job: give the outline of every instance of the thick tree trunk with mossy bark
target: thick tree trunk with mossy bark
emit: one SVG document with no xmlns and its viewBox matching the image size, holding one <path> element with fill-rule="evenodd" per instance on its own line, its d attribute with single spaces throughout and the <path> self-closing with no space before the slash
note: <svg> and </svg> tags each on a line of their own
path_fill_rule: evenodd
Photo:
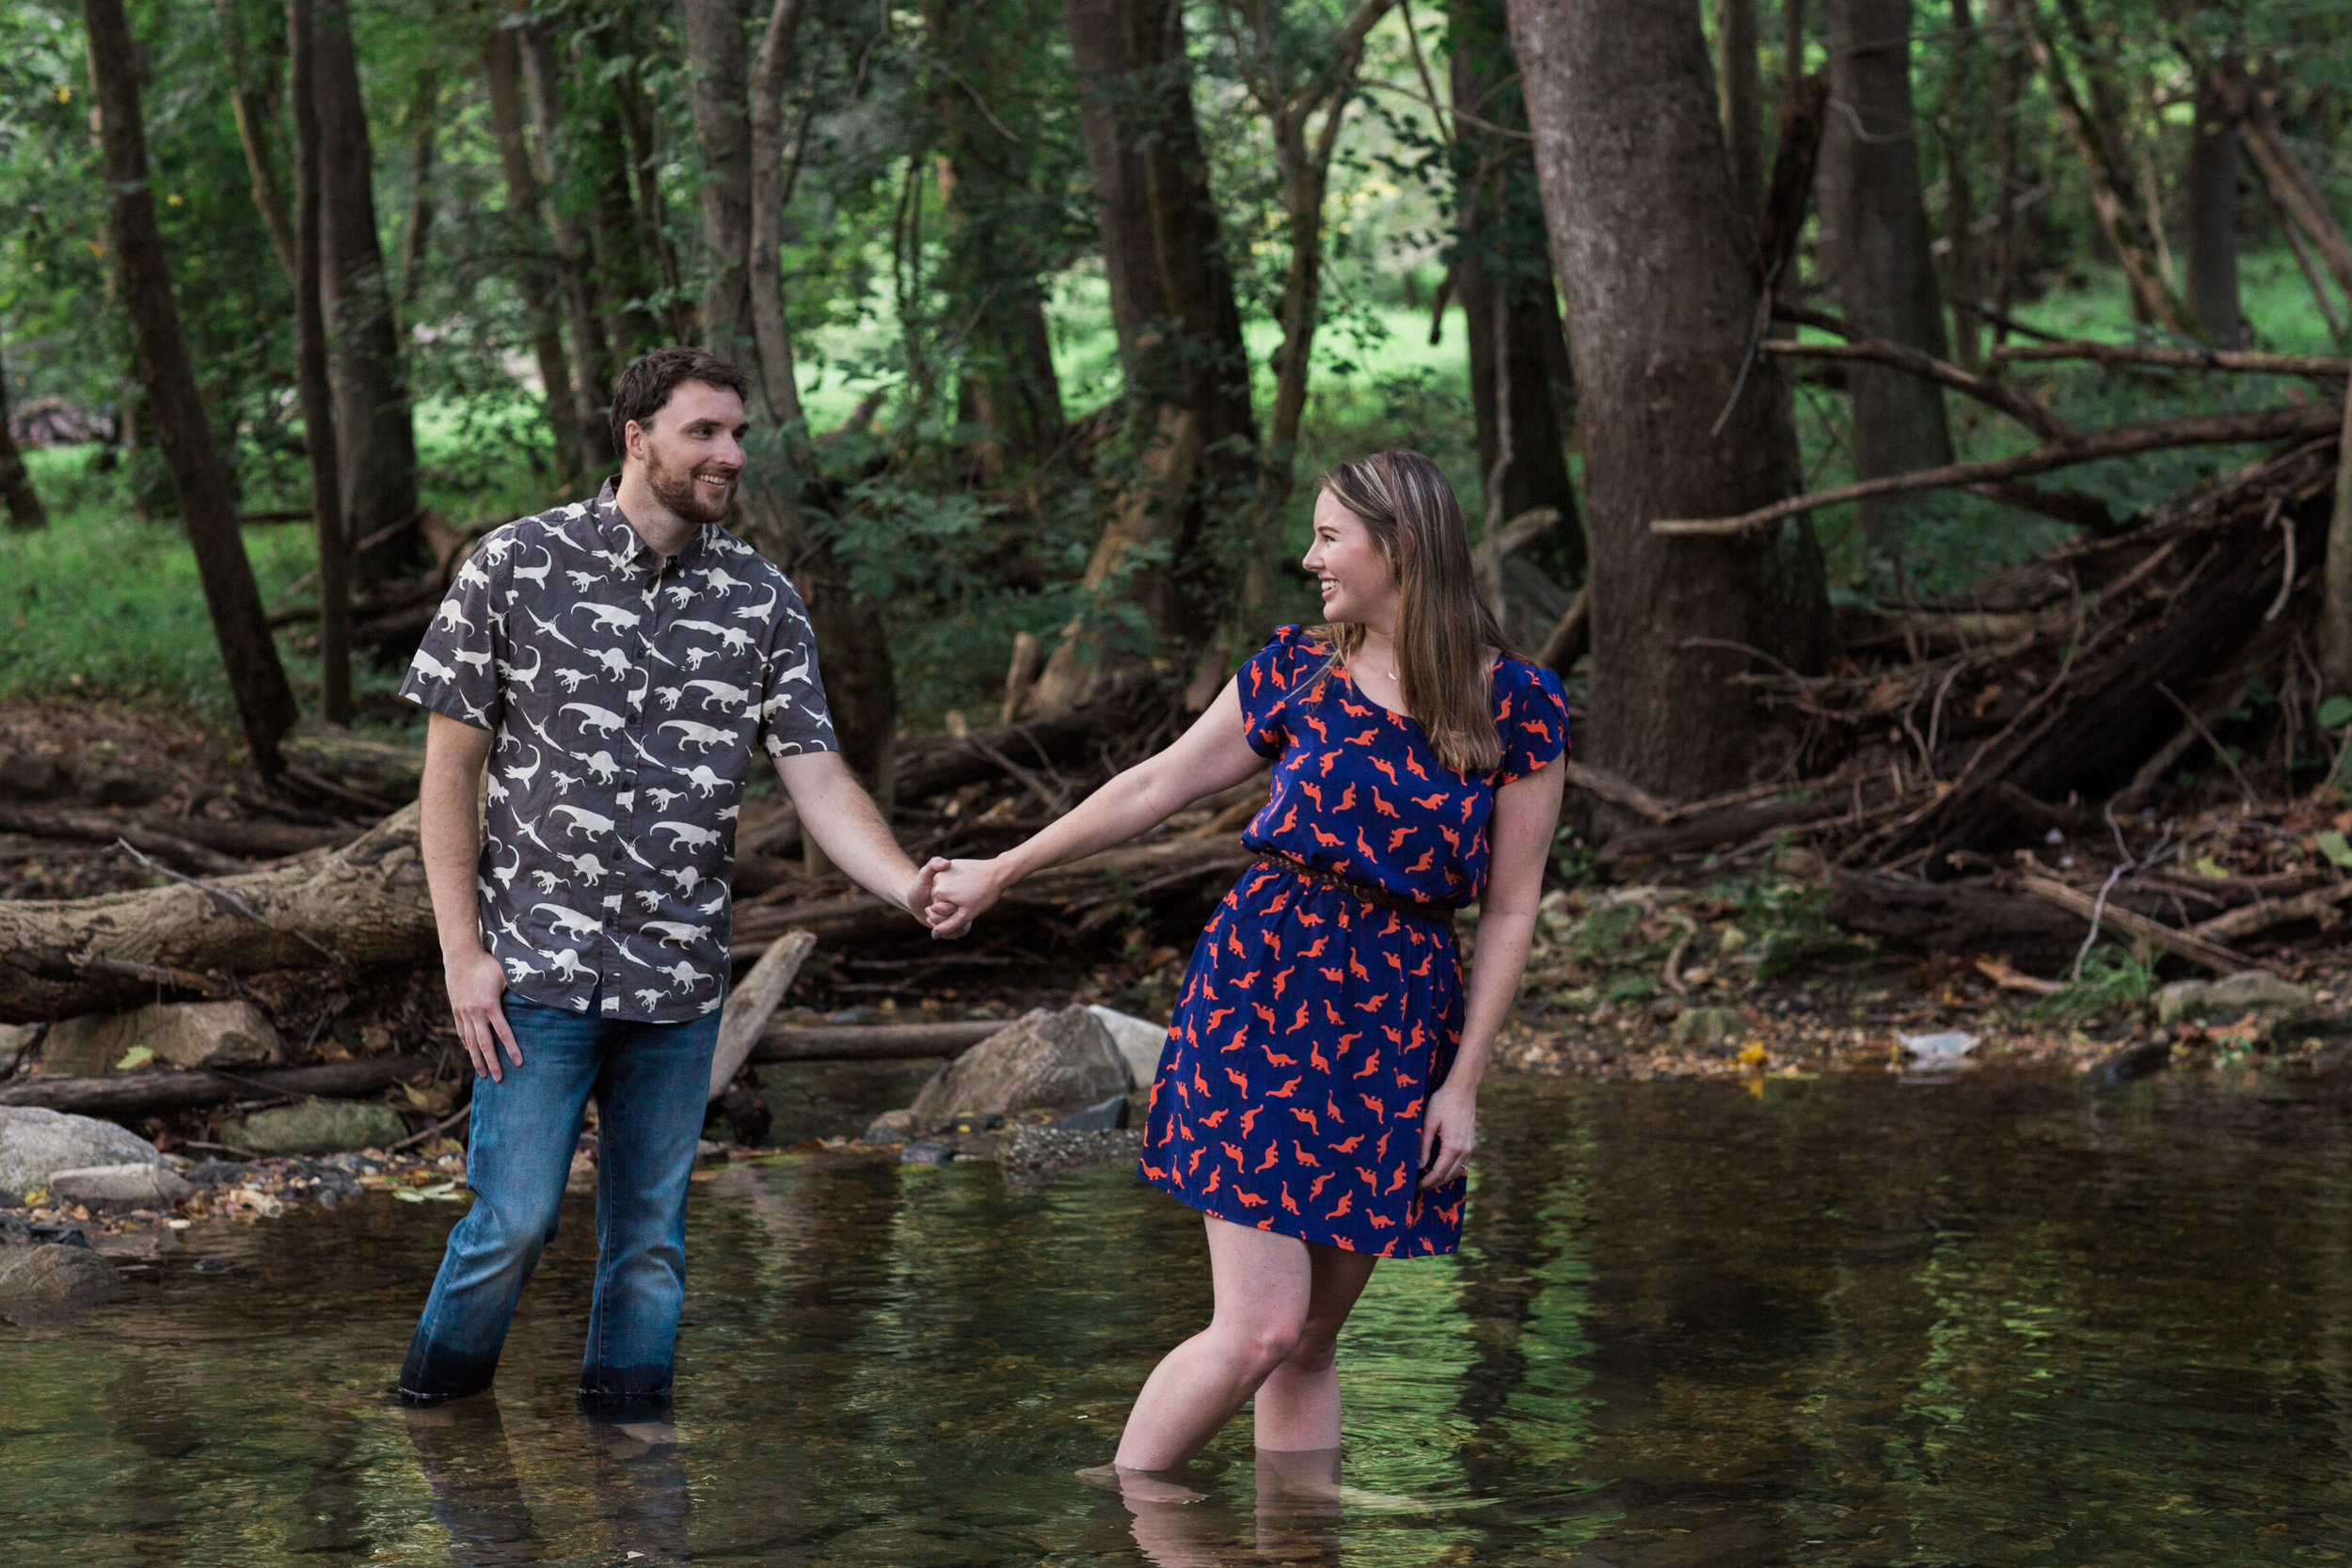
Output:
<svg viewBox="0 0 2352 1568">
<path fill-rule="evenodd" d="M 1652 534 L 1647 524 L 1692 506 L 1751 505 L 1795 490 L 1801 474 L 1786 385 L 1772 360 L 1745 361 L 1765 304 L 1744 218 L 1735 199 L 1695 7 L 1621 7 L 1604 0 L 1511 0 L 1511 19 L 1556 263 L 1565 291 L 1571 356 L 1581 386 L 1608 390 L 1580 404 L 1593 626 L 1591 761 L 1660 797 L 1691 800 L 1738 785 L 1772 759 L 1772 720 L 1733 678 L 1766 658 L 1816 670 L 1829 652 L 1830 626 L 1820 554 L 1806 522 L 1704 544 Z"/>
<path fill-rule="evenodd" d="M 435 963 L 439 947 L 418 845 L 418 808 L 412 803 L 342 849 L 319 852 L 300 863 L 246 874 L 74 900 L 0 902 L 0 1022 L 35 1022 L 118 1008 L 154 999 L 159 985 L 190 984 L 211 977 L 288 968 L 410 966 Z"/>
</svg>

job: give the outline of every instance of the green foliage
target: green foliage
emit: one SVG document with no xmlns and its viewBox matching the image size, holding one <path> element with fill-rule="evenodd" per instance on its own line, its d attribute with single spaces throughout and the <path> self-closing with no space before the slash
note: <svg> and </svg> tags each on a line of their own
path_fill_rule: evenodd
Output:
<svg viewBox="0 0 2352 1568">
<path fill-rule="evenodd" d="M 2152 963 L 2132 951 L 2108 942 L 2093 947 L 2065 989 L 2040 1001 L 2031 1010 L 2035 1016 L 2071 1022 L 2135 1011 L 2147 1003 L 2158 983 Z"/>
</svg>

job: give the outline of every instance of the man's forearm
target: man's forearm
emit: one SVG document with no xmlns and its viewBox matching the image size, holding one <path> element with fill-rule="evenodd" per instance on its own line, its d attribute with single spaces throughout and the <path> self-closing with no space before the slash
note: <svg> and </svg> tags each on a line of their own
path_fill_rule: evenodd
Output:
<svg viewBox="0 0 2352 1568">
<path fill-rule="evenodd" d="M 919 872 L 898 845 L 878 807 L 843 763 L 834 762 L 813 777 L 780 770 L 799 815 L 803 831 L 840 870 L 878 896 L 903 908 Z"/>
<path fill-rule="evenodd" d="M 479 902 L 476 879 L 480 850 L 480 826 L 477 772 L 447 762 L 427 766 L 420 789 L 420 852 L 426 873 L 443 955 L 477 951 L 481 945 Z"/>
</svg>

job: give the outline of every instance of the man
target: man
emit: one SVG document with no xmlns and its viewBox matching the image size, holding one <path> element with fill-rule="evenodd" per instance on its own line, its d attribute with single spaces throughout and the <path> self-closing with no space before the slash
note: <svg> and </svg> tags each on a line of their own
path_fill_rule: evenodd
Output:
<svg viewBox="0 0 2352 1568">
<path fill-rule="evenodd" d="M 851 879 L 914 913 L 930 890 L 837 752 L 803 602 L 781 571 L 721 528 L 744 463 L 744 378 L 721 358 L 673 346 L 640 358 L 621 375 L 611 419 L 624 467 L 596 499 L 516 521 L 487 535 L 461 569 L 407 674 L 403 694 L 429 708 L 421 834 L 454 1021 L 476 1071 L 467 1164 L 475 1204 L 454 1229 L 398 1384 L 405 1403 L 434 1404 L 489 1386 L 518 1295 L 554 1229 L 586 1101 L 599 1104 L 598 1265 L 580 1391 L 592 1409 L 649 1413 L 667 1401 L 683 1287 L 683 1215 L 729 966 L 729 891 L 735 828 L 755 750 L 770 753 L 806 833 Z M 486 833 L 477 837 L 477 805 L 486 786 Z"/>
</svg>

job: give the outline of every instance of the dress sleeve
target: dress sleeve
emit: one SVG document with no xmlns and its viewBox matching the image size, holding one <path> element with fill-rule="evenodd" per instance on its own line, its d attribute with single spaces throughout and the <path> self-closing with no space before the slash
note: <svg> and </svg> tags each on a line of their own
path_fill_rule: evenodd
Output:
<svg viewBox="0 0 2352 1568">
<path fill-rule="evenodd" d="M 1507 710 L 1499 716 L 1504 754 L 1494 780 L 1499 786 L 1535 772 L 1562 756 L 1569 745 L 1569 717 L 1564 689 L 1556 672 L 1531 665 L 1518 665 L 1514 672 L 1519 676 L 1503 701 Z"/>
<path fill-rule="evenodd" d="M 1263 646 L 1240 669 L 1237 678 L 1248 742 L 1257 753 L 1270 759 L 1281 756 L 1290 739 L 1283 707 L 1302 675 L 1300 627 L 1294 625 L 1278 628 Z"/>
</svg>

